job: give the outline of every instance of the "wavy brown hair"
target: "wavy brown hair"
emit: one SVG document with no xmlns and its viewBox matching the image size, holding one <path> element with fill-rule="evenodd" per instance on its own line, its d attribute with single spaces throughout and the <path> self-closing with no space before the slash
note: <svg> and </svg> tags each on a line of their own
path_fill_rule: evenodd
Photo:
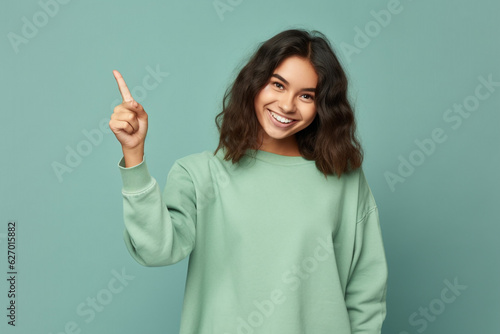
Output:
<svg viewBox="0 0 500 334">
<path fill-rule="evenodd" d="M 317 167 L 325 176 L 336 173 L 339 179 L 341 174 L 360 167 L 363 160 L 363 150 L 356 136 L 356 123 L 353 109 L 348 100 L 347 94 L 348 84 L 346 75 L 327 38 L 321 33 L 315 30 L 310 32 L 299 29 L 291 29 L 282 32 L 262 43 L 225 92 L 222 105 L 222 111 L 214 118 L 220 135 L 219 144 L 214 154 L 223 147 L 225 148 L 225 160 L 231 159 L 233 163 L 238 162 L 248 149 L 255 149 L 258 145 L 258 135 L 261 127 L 256 116 L 254 102 L 256 96 L 267 83 L 276 68 L 286 59 L 291 56 L 298 56 L 309 60 L 318 75 L 318 82 L 315 94 L 316 116 L 310 125 L 295 134 L 300 153 L 306 160 L 314 160 Z"/>
</svg>

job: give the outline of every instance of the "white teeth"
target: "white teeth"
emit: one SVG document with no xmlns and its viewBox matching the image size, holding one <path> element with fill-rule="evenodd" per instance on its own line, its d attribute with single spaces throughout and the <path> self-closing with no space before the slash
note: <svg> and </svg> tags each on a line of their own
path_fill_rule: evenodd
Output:
<svg viewBox="0 0 500 334">
<path fill-rule="evenodd" d="M 271 115 L 277 120 L 282 123 L 287 124 L 293 121 L 294 120 L 287 119 L 280 116 L 271 111 Z"/>
</svg>

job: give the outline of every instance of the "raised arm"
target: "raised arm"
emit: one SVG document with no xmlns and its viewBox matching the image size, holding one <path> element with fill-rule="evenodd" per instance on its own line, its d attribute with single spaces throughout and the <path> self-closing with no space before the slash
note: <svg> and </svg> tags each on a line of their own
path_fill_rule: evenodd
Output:
<svg viewBox="0 0 500 334">
<path fill-rule="evenodd" d="M 125 228 L 123 237 L 128 251 L 137 262 L 145 266 L 161 266 L 173 264 L 185 258 L 194 249 L 195 237 L 196 213 L 196 198 L 194 185 L 189 174 L 181 165 L 176 162 L 167 176 L 167 182 L 162 196 L 157 182 L 149 173 L 144 155 L 144 145 L 148 127 L 148 120 L 147 115 L 142 106 L 134 100 L 121 74 L 117 71 L 112 71 L 123 99 L 122 103 L 115 107 L 109 125 L 111 129 L 122 146 L 123 156 L 118 164 L 123 182 L 122 194 L 123 198 L 123 212 Z"/>
<path fill-rule="evenodd" d="M 167 177 L 167 181 L 162 196 L 158 183 L 149 173 L 145 160 L 140 164 L 131 168 L 125 168 L 123 158 L 119 163 L 123 184 L 123 210 L 125 227 L 124 238 L 127 249 L 135 260 L 143 266 L 163 266 L 173 264 L 180 261 L 190 254 L 195 245 L 196 227 L 196 197 L 194 185 L 188 172 L 176 162 L 171 169 Z"/>
</svg>

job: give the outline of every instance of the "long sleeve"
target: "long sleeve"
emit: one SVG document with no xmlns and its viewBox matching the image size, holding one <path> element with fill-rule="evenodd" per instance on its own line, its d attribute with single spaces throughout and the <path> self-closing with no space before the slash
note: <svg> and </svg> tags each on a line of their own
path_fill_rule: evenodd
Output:
<svg viewBox="0 0 500 334">
<path fill-rule="evenodd" d="M 196 194 L 193 182 L 188 172 L 176 161 L 168 174 L 165 188 L 162 196 L 158 183 L 149 173 L 145 159 L 138 165 L 125 169 L 123 156 L 118 164 L 123 182 L 122 194 L 123 198 L 123 215 L 125 226 L 123 237 L 127 248 L 133 258 L 143 266 L 163 266 L 177 263 L 189 255 L 195 246 L 196 223 Z"/>
<path fill-rule="evenodd" d="M 386 295 L 388 272 L 381 232 L 377 206 L 372 206 L 366 213 L 356 224 L 355 239 L 353 258 L 349 275 L 345 299 L 351 323 L 352 334 L 380 334 L 383 322 L 386 315 Z"/>
</svg>

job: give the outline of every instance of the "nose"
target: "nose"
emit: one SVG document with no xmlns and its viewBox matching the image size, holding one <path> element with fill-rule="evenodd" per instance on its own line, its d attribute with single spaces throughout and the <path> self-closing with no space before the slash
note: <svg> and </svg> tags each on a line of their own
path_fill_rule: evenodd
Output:
<svg viewBox="0 0 500 334">
<path fill-rule="evenodd" d="M 293 94 L 292 94 L 288 92 L 283 92 L 278 100 L 278 105 L 281 110 L 285 113 L 294 112 L 295 110 L 295 103 L 294 99 Z"/>
</svg>

